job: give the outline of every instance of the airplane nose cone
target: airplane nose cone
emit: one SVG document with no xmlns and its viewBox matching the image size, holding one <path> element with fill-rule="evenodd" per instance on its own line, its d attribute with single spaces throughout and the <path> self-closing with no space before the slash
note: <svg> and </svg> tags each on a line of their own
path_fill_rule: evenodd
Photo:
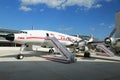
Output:
<svg viewBox="0 0 120 80">
<path fill-rule="evenodd" d="M 13 41 L 14 41 L 14 34 L 9 34 L 6 36 L 6 40 Z"/>
</svg>

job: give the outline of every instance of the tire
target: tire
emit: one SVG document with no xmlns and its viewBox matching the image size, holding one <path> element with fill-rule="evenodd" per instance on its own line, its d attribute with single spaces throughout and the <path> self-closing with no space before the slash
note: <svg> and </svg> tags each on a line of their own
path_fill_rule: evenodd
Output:
<svg viewBox="0 0 120 80">
<path fill-rule="evenodd" d="M 54 53 L 54 51 L 55 50 L 51 49 L 50 48 L 49 53 Z"/>
<path fill-rule="evenodd" d="M 23 59 L 24 57 L 24 55 L 20 54 L 18 56 L 17 54 L 17 59 Z"/>
<path fill-rule="evenodd" d="M 86 52 L 84 53 L 84 57 L 85 57 L 89 58 L 90 56 L 90 52 Z"/>
</svg>

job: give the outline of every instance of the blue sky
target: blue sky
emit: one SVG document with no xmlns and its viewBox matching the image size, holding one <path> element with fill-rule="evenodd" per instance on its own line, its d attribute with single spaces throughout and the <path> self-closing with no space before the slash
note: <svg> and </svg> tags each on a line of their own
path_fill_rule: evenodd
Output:
<svg viewBox="0 0 120 80">
<path fill-rule="evenodd" d="M 33 25 L 35 29 L 39 29 L 55 31 L 68 34 L 72 34 L 89 35 L 93 34 L 94 36 L 98 38 L 103 39 L 111 32 L 115 25 L 115 14 L 119 9 L 120 11 L 120 0 L 0 0 L 0 28 L 14 29 L 21 30 L 27 29 L 31 29 L 32 25 Z"/>
</svg>

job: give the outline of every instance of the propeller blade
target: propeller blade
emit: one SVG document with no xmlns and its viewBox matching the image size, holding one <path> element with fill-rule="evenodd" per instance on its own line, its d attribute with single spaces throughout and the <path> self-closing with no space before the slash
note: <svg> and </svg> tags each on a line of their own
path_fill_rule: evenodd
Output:
<svg viewBox="0 0 120 80">
<path fill-rule="evenodd" d="M 113 29 L 113 30 L 108 37 L 109 37 L 109 38 L 113 36 L 116 30 L 116 28 Z"/>
<path fill-rule="evenodd" d="M 7 35 L 1 35 L 0 33 L 0 37 L 6 38 Z"/>
</svg>

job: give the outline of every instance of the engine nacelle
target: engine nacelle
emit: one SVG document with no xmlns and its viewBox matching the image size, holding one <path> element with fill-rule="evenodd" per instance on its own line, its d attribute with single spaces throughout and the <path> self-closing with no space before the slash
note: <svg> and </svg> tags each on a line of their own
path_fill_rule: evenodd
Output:
<svg viewBox="0 0 120 80">
<path fill-rule="evenodd" d="M 111 44 L 112 41 L 111 40 L 108 36 L 107 39 L 106 37 L 104 41 L 105 43 L 106 44 Z"/>
<path fill-rule="evenodd" d="M 115 40 L 112 38 L 107 37 L 107 39 L 106 37 L 104 41 L 105 43 L 106 44 L 112 45 L 115 44 Z"/>
<path fill-rule="evenodd" d="M 5 38 L 7 39 L 5 40 L 14 41 L 15 36 L 13 35 L 15 34 L 8 34 Z"/>
<path fill-rule="evenodd" d="M 75 41 L 74 44 L 75 47 L 80 47 L 85 45 L 87 43 L 84 41 L 79 42 Z"/>
</svg>

